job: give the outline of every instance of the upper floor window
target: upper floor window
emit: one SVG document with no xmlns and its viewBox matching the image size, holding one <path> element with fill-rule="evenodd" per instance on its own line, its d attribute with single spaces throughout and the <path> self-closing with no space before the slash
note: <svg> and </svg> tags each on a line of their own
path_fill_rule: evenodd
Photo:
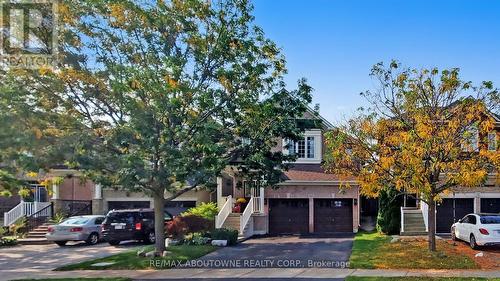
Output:
<svg viewBox="0 0 500 281">
<path fill-rule="evenodd" d="M 488 150 L 491 151 L 496 151 L 497 149 L 497 135 L 496 131 L 493 131 L 488 133 Z"/>
<path fill-rule="evenodd" d="M 321 160 L 321 133 L 318 129 L 318 131 L 308 131 L 304 133 L 304 137 L 296 142 L 290 141 L 285 141 L 286 147 L 284 151 L 286 154 L 298 156 L 297 157 L 296 163 L 319 163 Z"/>
<path fill-rule="evenodd" d="M 478 130 L 476 126 L 471 126 L 465 131 L 464 135 L 464 139 L 462 143 L 462 150 L 467 151 L 477 151 L 479 147 L 479 134 Z"/>
</svg>

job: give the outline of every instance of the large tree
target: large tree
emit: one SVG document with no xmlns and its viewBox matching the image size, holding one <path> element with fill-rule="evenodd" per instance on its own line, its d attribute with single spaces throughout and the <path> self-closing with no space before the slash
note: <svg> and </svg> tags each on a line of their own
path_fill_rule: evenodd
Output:
<svg viewBox="0 0 500 281">
<path fill-rule="evenodd" d="M 369 107 L 327 136 L 327 145 L 328 149 L 326 167 L 331 172 L 349 176 L 356 176 L 362 193 L 371 196 L 377 196 L 387 185 L 408 194 L 416 194 L 418 199 L 428 204 L 429 249 L 435 251 L 435 203 L 441 200 L 441 196 L 457 186 L 474 188 L 480 186 L 487 180 L 488 174 L 496 172 L 499 166 L 499 152 L 487 150 L 487 134 L 495 128 L 490 109 L 486 105 L 495 105 L 498 93 L 490 82 L 483 82 L 480 87 L 475 87 L 459 78 L 459 69 L 454 69 L 439 71 L 435 68 L 422 70 L 402 68 L 400 64 L 393 61 L 389 66 L 379 63 L 373 67 L 371 75 L 380 85 L 375 91 L 369 91 L 362 94 L 371 103 Z"/>
<path fill-rule="evenodd" d="M 31 94 L 46 96 L 55 103 L 54 111 L 70 115 L 81 128 L 79 140 L 74 142 L 73 153 L 66 163 L 83 170 L 95 181 L 104 185 L 145 192 L 154 198 L 156 250 L 161 253 L 164 249 L 164 204 L 188 191 L 212 186 L 222 170 L 233 164 L 237 170 L 247 177 L 261 180 L 267 186 L 272 186 L 280 180 L 279 175 L 293 157 L 272 150 L 278 137 L 297 139 L 302 132 L 295 120 L 302 115 L 311 99 L 309 86 L 301 79 L 296 90 L 286 90 L 283 76 L 286 72 L 284 57 L 275 43 L 266 38 L 262 30 L 253 24 L 252 7 L 246 0 L 200 1 L 122 1 L 94 0 L 90 1 L 63 1 L 60 6 L 60 19 L 64 24 L 61 52 L 63 63 L 56 71 L 45 69 L 25 77 L 33 87 Z"/>
<path fill-rule="evenodd" d="M 23 180 L 27 174 L 37 173 L 41 170 L 48 171 L 53 165 L 64 164 L 64 160 L 72 153 L 71 145 L 81 136 L 81 127 L 78 121 L 69 114 L 53 109 L 58 104 L 53 102 L 53 97 L 38 91 L 36 85 L 40 87 L 41 83 L 34 83 L 35 79 L 41 81 L 37 71 L 22 70 L 18 69 L 10 71 L 0 68 L 0 194 L 6 196 L 14 194 L 20 189 L 27 186 L 27 182 Z M 49 174 L 44 174 L 31 179 L 46 180 L 51 179 Z"/>
</svg>

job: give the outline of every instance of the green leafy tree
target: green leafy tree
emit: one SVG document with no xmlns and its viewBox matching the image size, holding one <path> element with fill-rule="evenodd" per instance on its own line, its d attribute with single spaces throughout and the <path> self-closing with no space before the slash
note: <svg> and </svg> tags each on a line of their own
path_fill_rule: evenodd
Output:
<svg viewBox="0 0 500 281">
<path fill-rule="evenodd" d="M 63 164 L 68 155 L 72 155 L 72 143 L 79 138 L 84 127 L 68 112 L 57 109 L 56 97 L 50 92 L 46 92 L 46 88 L 55 88 L 48 82 L 52 79 L 44 79 L 38 71 L 16 69 L 9 71 L 0 68 L 0 129 L 0 178 L 0 191 L 2 195 L 9 196 L 18 192 L 28 184 L 23 179 L 27 175 L 33 172 L 37 173 L 41 170 L 47 171 L 54 165 Z M 51 180 L 49 176 L 38 179 L 46 182 Z"/>
<path fill-rule="evenodd" d="M 297 140 L 302 130 L 295 120 L 302 115 L 311 99 L 310 94 L 311 88 L 301 79 L 296 90 L 286 91 L 282 76 L 286 73 L 285 60 L 275 43 L 266 38 L 262 30 L 253 24 L 252 8 L 248 1 L 240 0 L 214 1 L 121 1 L 93 0 L 89 1 L 66 1 L 60 4 L 60 18 L 64 25 L 62 47 L 63 63 L 57 71 L 44 70 L 26 77 L 35 81 L 29 94 L 37 94 L 53 102 L 60 116 L 70 116 L 75 123 L 67 128 L 79 130 L 79 139 L 72 142 L 72 150 L 66 157 L 68 165 L 84 170 L 90 178 L 104 185 L 144 192 L 154 198 L 156 243 L 156 251 L 164 251 L 164 203 L 192 190 L 213 187 L 220 172 L 230 166 L 238 173 L 252 179 L 259 179 L 267 186 L 274 186 L 280 179 L 280 173 L 294 157 L 273 150 L 279 137 Z"/>
</svg>

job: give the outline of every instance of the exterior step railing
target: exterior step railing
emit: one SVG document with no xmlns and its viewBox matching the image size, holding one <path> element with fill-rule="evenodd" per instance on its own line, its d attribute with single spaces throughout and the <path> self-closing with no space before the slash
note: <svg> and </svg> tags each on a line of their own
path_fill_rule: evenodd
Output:
<svg viewBox="0 0 500 281">
<path fill-rule="evenodd" d="M 232 196 L 230 195 L 228 195 L 226 201 L 221 209 L 217 215 L 215 219 L 215 228 L 221 228 L 224 222 L 232 211 L 233 203 Z"/>
<path fill-rule="evenodd" d="M 22 201 L 8 212 L 4 213 L 4 223 L 3 221 L 4 226 L 8 226 L 12 224 L 22 217 L 27 217 L 32 215 L 40 210 L 45 208 L 51 204 L 50 202 L 24 202 Z"/>
</svg>

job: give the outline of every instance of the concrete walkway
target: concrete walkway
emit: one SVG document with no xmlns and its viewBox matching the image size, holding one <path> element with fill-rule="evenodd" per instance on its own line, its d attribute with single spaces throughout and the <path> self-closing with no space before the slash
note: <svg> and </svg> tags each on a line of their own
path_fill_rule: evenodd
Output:
<svg viewBox="0 0 500 281">
<path fill-rule="evenodd" d="M 36 279 L 51 278 L 103 277 L 126 277 L 141 280 L 176 279 L 224 279 L 231 280 L 235 279 L 276 278 L 291 278 L 314 279 L 337 278 L 341 279 L 350 276 L 404 277 L 406 276 L 429 277 L 473 277 L 500 278 L 500 270 L 375 270 L 353 269 L 306 268 L 266 268 L 250 269 L 179 269 L 157 270 L 95 270 L 58 272 L 35 269 L 0 270 L 0 280 L 8 280 L 36 278 Z"/>
</svg>

